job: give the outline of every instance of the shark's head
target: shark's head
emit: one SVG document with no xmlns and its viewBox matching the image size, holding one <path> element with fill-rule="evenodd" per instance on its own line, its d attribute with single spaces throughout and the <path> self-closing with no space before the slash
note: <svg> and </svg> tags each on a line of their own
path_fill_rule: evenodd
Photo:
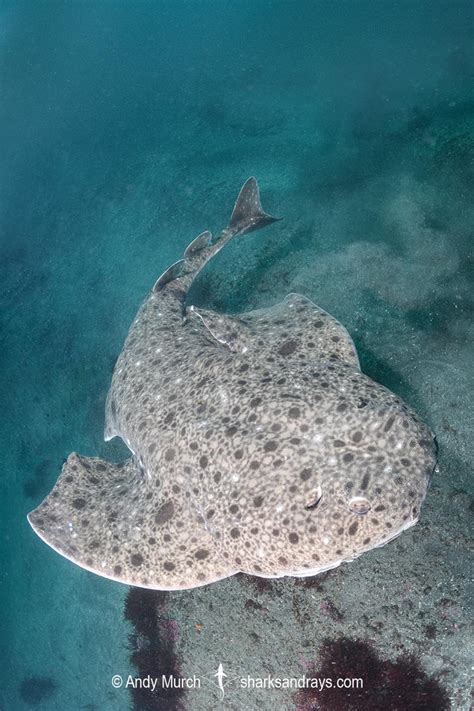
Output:
<svg viewBox="0 0 474 711">
<path fill-rule="evenodd" d="M 436 445 L 430 430 L 392 393 L 360 373 L 339 363 L 326 363 L 308 368 L 276 362 L 258 382 L 250 376 L 240 378 L 238 406 L 231 399 L 221 430 L 215 440 L 217 447 L 209 456 L 203 453 L 207 476 L 212 476 L 220 491 L 219 496 L 207 500 L 203 513 L 209 528 L 218 538 L 224 557 L 245 572 L 263 575 L 293 574 L 308 575 L 333 567 L 391 539 L 416 522 L 436 461 Z M 223 389 L 229 395 L 224 376 L 222 386 L 215 388 L 213 398 L 220 399 Z"/>
</svg>

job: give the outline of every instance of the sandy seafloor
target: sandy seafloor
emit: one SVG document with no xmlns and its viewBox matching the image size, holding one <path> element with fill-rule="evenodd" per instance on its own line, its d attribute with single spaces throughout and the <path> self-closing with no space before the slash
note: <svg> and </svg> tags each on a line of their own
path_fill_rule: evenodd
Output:
<svg viewBox="0 0 474 711">
<path fill-rule="evenodd" d="M 240 709 L 336 709 L 336 700 L 304 700 L 285 690 L 248 692 L 229 682 L 224 701 L 210 682 L 173 700 L 138 702 L 124 689 L 112 689 L 112 674 L 137 674 L 129 654 L 156 644 L 135 634 L 123 615 L 127 588 L 78 569 L 45 546 L 30 530 L 25 515 L 50 491 L 69 452 L 120 457 L 125 453 L 116 443 L 102 443 L 104 403 L 112 368 L 137 307 L 156 278 L 202 229 L 218 230 L 226 224 L 238 187 L 250 174 L 259 177 L 264 207 L 285 219 L 273 227 L 232 243 L 200 276 L 191 297 L 199 305 L 232 312 L 270 305 L 295 290 L 308 296 L 340 320 L 354 337 L 364 372 L 397 392 L 432 426 L 440 444 L 439 471 L 428 494 L 419 524 L 391 543 L 304 586 L 289 578 L 261 587 L 240 576 L 197 590 L 167 594 L 156 603 L 157 658 L 171 656 L 183 676 L 211 674 L 219 665 L 231 676 L 298 676 L 318 668 L 323 640 L 367 640 L 384 661 L 412 653 L 423 672 L 437 680 L 442 690 L 430 708 L 469 709 L 472 660 L 470 523 L 472 519 L 473 346 L 474 24 L 472 3 L 463 1 L 299 2 L 70 2 L 3 2 L 0 7 L 0 241 L 0 382 L 2 405 L 0 488 L 1 629 L 0 704 L 2 711 L 124 710 L 129 708 Z M 404 706 L 389 694 L 382 708 L 428 709 L 420 700 Z M 367 700 L 359 707 L 347 696 L 345 708 L 380 708 Z"/>
</svg>

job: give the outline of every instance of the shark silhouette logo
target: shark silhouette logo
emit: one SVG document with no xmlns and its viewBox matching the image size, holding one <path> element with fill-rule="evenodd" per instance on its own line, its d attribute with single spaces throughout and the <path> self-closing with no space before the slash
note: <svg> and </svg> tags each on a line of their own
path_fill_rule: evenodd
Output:
<svg viewBox="0 0 474 711">
<path fill-rule="evenodd" d="M 204 680 L 206 680 L 219 690 L 220 701 L 223 701 L 225 696 L 225 691 L 227 687 L 240 678 L 240 676 L 229 676 L 224 670 L 223 664 L 219 663 L 216 671 L 211 671 L 201 675 Z"/>
<path fill-rule="evenodd" d="M 223 700 L 225 695 L 224 684 L 224 679 L 228 675 L 224 672 L 222 663 L 219 663 L 217 670 L 214 675 L 217 679 L 217 684 L 221 692 L 221 700 Z"/>
</svg>

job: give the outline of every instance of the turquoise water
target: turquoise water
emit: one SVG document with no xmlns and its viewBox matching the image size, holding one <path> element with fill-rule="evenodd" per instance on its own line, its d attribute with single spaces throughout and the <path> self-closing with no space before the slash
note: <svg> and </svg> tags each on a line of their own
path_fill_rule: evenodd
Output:
<svg viewBox="0 0 474 711">
<path fill-rule="evenodd" d="M 239 186 L 250 174 L 259 178 L 264 207 L 285 220 L 230 247 L 216 258 L 193 287 L 192 300 L 208 308 L 236 312 L 275 303 L 291 291 L 301 291 L 340 320 L 354 337 L 364 371 L 405 398 L 434 429 L 440 446 L 440 468 L 418 527 L 393 544 L 347 567 L 346 589 L 352 594 L 337 603 L 357 612 L 354 619 L 311 626 L 323 609 L 311 590 L 297 591 L 310 620 L 298 627 L 291 617 L 293 589 L 276 587 L 280 607 L 265 603 L 269 617 L 251 617 L 237 606 L 263 593 L 241 594 L 242 581 L 218 583 L 204 592 L 171 595 L 168 616 L 181 630 L 175 646 L 182 670 L 214 668 L 223 653 L 229 667 L 243 666 L 250 653 L 244 641 L 250 632 L 263 638 L 271 624 L 281 666 L 297 658 L 316 659 L 321 640 L 317 630 L 374 640 L 387 658 L 408 649 L 446 688 L 452 709 L 467 709 L 469 590 L 469 513 L 472 509 L 473 346 L 474 24 L 472 2 L 276 1 L 32 2 L 0 4 L 0 306 L 0 390 L 3 404 L 0 489 L 1 623 L 0 709 L 130 709 L 133 696 L 110 685 L 112 674 L 131 674 L 129 624 L 124 617 L 126 588 L 85 572 L 52 552 L 30 530 L 25 515 L 49 493 L 69 452 L 121 458 L 120 445 L 102 442 L 105 398 L 114 363 L 137 308 L 156 278 L 201 230 L 225 227 Z M 388 629 L 377 632 L 361 611 L 369 587 L 375 600 L 382 587 L 403 612 L 385 611 Z M 188 694 L 179 701 L 187 708 L 216 708 L 211 687 L 208 696 Z M 259 707 L 297 708 L 295 696 L 265 696 Z M 420 609 L 437 630 L 432 642 L 420 636 Z M 251 662 L 271 665 L 272 648 L 254 647 Z M 253 708 L 254 698 L 229 696 L 228 708 Z M 237 614 L 232 640 L 224 619 Z M 165 699 L 152 708 L 173 708 Z"/>
</svg>

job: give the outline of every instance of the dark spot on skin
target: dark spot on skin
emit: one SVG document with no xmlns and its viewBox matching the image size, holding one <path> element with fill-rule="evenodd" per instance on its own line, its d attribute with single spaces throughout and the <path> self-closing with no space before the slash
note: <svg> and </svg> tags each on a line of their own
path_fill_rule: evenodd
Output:
<svg viewBox="0 0 474 711">
<path fill-rule="evenodd" d="M 374 509 L 375 512 L 380 512 L 385 510 L 385 506 L 381 504 Z"/>
<path fill-rule="evenodd" d="M 367 489 L 368 484 L 370 480 L 370 475 L 369 473 L 365 473 L 362 479 L 360 486 L 361 490 L 363 490 Z"/>
<path fill-rule="evenodd" d="M 199 560 L 203 560 L 208 557 L 209 553 L 209 551 L 205 549 L 198 549 L 195 554 L 195 558 Z"/>
<path fill-rule="evenodd" d="M 341 447 L 345 445 L 344 441 L 340 440 L 341 439 L 337 439 L 335 440 L 334 441 L 334 446 L 337 447 Z"/>
<path fill-rule="evenodd" d="M 239 538 L 240 534 L 240 532 L 238 528 L 233 528 L 232 530 L 231 528 L 230 534 L 231 538 L 235 539 Z"/>
<path fill-rule="evenodd" d="M 310 468 L 306 468 L 302 470 L 300 474 L 300 478 L 304 481 L 308 480 L 311 476 L 312 475 L 312 471 Z"/>
<path fill-rule="evenodd" d="M 300 409 L 297 407 L 293 407 L 289 409 L 288 414 L 290 418 L 296 418 L 300 417 Z"/>
<path fill-rule="evenodd" d="M 220 482 L 221 478 L 221 474 L 220 472 L 216 472 L 214 475 L 214 481 L 217 485 Z"/>
<path fill-rule="evenodd" d="M 107 469 L 107 467 L 103 464 L 99 462 L 98 464 L 97 462 L 96 469 L 99 471 L 106 471 Z"/>
<path fill-rule="evenodd" d="M 113 571 L 115 575 L 120 575 L 122 571 L 122 567 L 119 565 L 115 565 Z"/>
<path fill-rule="evenodd" d="M 174 412 L 169 412 L 164 419 L 164 424 L 169 424 L 173 421 L 174 417 Z"/>
<path fill-rule="evenodd" d="M 351 524 L 348 529 L 348 534 L 352 536 L 355 535 L 358 529 L 358 522 L 356 521 Z"/>
<path fill-rule="evenodd" d="M 133 554 L 132 554 L 130 559 L 133 566 L 138 567 L 142 565 L 144 561 L 143 556 L 139 553 L 135 553 Z"/>
<path fill-rule="evenodd" d="M 297 346 L 298 345 L 296 341 L 292 340 L 288 340 L 282 344 L 278 350 L 278 353 L 283 356 L 287 356 L 292 354 L 296 350 Z"/>
<path fill-rule="evenodd" d="M 203 455 L 202 455 L 199 460 L 199 463 L 202 468 L 206 468 L 208 464 L 208 460 L 207 456 Z"/>
<path fill-rule="evenodd" d="M 401 458 L 401 464 L 406 467 L 410 466 L 411 462 L 408 458 Z"/>
<path fill-rule="evenodd" d="M 261 496 L 257 496 L 253 498 L 253 503 L 255 507 L 259 507 L 263 504 L 264 498 Z"/>
<path fill-rule="evenodd" d="M 241 459 L 243 456 L 243 450 L 241 449 L 236 449 L 234 453 L 234 457 L 237 459 Z"/>
<path fill-rule="evenodd" d="M 172 571 L 175 569 L 175 564 L 169 561 L 168 561 L 163 564 L 163 568 L 167 571 L 171 572 Z"/>
<path fill-rule="evenodd" d="M 165 460 L 168 461 L 172 461 L 175 457 L 175 450 L 172 448 L 168 448 L 165 453 Z"/>
<path fill-rule="evenodd" d="M 293 544 L 297 544 L 299 540 L 298 534 L 294 532 L 291 532 L 288 537 L 288 540 Z"/>
<path fill-rule="evenodd" d="M 74 499 L 73 498 L 72 505 L 73 507 L 78 510 L 84 509 L 86 506 L 86 500 L 83 498 L 79 497 Z"/>
<path fill-rule="evenodd" d="M 389 418 L 385 424 L 383 430 L 384 432 L 388 432 L 390 430 L 394 423 L 394 417 L 389 417 Z"/>
<path fill-rule="evenodd" d="M 348 452 L 343 455 L 343 461 L 347 463 L 353 461 L 354 457 L 354 456 L 352 453 Z"/>
<path fill-rule="evenodd" d="M 250 464 L 250 469 L 255 470 L 259 468 L 260 464 L 260 462 L 256 460 L 253 460 Z"/>
<path fill-rule="evenodd" d="M 155 515 L 155 521 L 158 525 L 162 525 L 168 521 L 173 517 L 174 513 L 174 506 L 173 502 L 169 501 L 162 505 L 159 509 Z"/>
<path fill-rule="evenodd" d="M 271 452 L 276 450 L 278 446 L 278 443 L 274 440 L 273 440 L 266 442 L 264 445 L 264 450 L 267 452 Z"/>
<path fill-rule="evenodd" d="M 359 431 L 355 431 L 352 437 L 352 438 L 355 443 L 359 443 L 362 439 L 362 433 Z"/>
<path fill-rule="evenodd" d="M 251 407 L 254 408 L 261 404 L 262 400 L 261 398 L 257 397 L 251 399 L 249 403 L 250 408 Z"/>
</svg>

